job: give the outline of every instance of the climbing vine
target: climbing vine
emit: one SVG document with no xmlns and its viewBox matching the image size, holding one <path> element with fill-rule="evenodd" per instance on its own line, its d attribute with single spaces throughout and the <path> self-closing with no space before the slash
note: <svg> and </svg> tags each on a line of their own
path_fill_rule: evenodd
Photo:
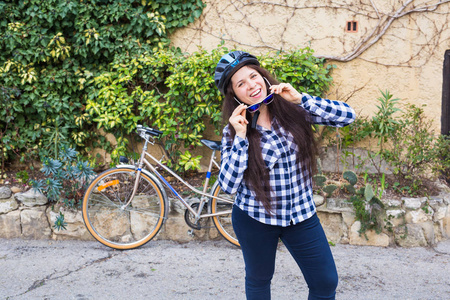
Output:
<svg viewBox="0 0 450 300">
<path fill-rule="evenodd" d="M 114 134 L 118 139 L 118 145 L 111 154 L 114 161 L 122 155 L 130 155 L 131 149 L 130 133 L 135 130 L 137 124 L 144 124 L 164 131 L 163 140 L 168 164 L 176 169 L 181 169 L 180 160 L 183 148 L 191 150 L 199 145 L 207 126 L 212 125 L 220 136 L 222 97 L 214 84 L 214 69 L 221 56 L 230 51 L 227 47 L 220 46 L 212 51 L 201 49 L 191 54 L 183 54 L 178 51 L 162 49 L 149 55 L 145 53 L 138 57 L 111 64 L 110 69 L 93 79 L 93 88 L 88 98 L 86 109 L 98 126 Z M 325 60 L 313 56 L 313 50 L 308 48 L 285 53 L 259 55 L 260 63 L 284 82 L 290 82 L 303 92 L 320 95 L 327 90 L 331 82 L 330 71 L 334 66 L 325 64 Z"/>
<path fill-rule="evenodd" d="M 332 61 L 347 62 L 357 58 L 383 65 L 418 67 L 426 63 L 439 45 L 445 42 L 448 35 L 450 16 L 450 0 L 418 1 L 419 0 L 395 1 L 381 5 L 372 0 L 348 1 L 278 1 L 208 0 L 206 8 L 199 21 L 188 27 L 192 39 L 191 43 L 213 38 L 223 40 L 231 44 L 262 51 L 272 50 L 277 51 L 307 46 L 315 48 L 326 43 L 329 52 L 337 54 L 317 54 L 317 56 Z M 390 56 L 386 58 L 368 59 L 363 54 L 376 44 L 381 42 L 386 46 L 406 39 L 411 43 L 412 54 L 406 58 L 402 55 Z M 359 32 L 350 37 L 343 34 L 344 25 L 341 20 L 344 15 L 347 20 L 358 20 L 360 25 Z M 324 27 L 322 31 L 313 30 L 318 27 Z"/>
<path fill-rule="evenodd" d="M 187 25 L 200 16 L 205 6 L 201 0 L 117 1 L 94 0 L 88 1 L 47 0 L 27 0 L 23 1 L 0 1 L 0 154 L 2 161 L 15 159 L 19 157 L 23 160 L 46 156 L 55 157 L 62 146 L 76 147 L 86 153 L 96 146 L 99 139 L 98 134 L 93 128 L 93 121 L 85 113 L 87 97 L 93 84 L 91 80 L 108 69 L 110 63 L 134 58 L 146 53 L 150 54 L 168 47 L 170 41 L 168 35 L 176 29 Z"/>
</svg>

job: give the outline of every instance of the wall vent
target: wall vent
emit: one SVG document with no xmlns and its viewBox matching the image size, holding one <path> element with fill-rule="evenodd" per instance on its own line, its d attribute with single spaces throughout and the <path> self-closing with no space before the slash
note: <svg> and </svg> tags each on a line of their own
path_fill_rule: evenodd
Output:
<svg viewBox="0 0 450 300">
<path fill-rule="evenodd" d="M 358 30 L 358 21 L 347 21 L 345 31 L 348 32 L 357 32 Z"/>
</svg>

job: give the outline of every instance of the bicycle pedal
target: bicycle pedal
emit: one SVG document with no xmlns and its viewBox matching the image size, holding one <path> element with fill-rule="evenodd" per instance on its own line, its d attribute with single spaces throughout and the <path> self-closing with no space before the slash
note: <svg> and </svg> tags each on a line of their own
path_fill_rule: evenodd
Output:
<svg viewBox="0 0 450 300">
<path fill-rule="evenodd" d="M 194 231 L 193 229 L 189 229 L 187 232 L 187 233 L 190 237 L 194 237 L 195 236 Z"/>
</svg>

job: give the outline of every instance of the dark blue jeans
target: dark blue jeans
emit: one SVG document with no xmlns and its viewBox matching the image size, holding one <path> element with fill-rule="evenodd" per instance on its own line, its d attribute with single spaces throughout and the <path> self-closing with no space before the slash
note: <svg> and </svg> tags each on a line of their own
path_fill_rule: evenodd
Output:
<svg viewBox="0 0 450 300">
<path fill-rule="evenodd" d="M 264 224 L 253 219 L 240 209 L 234 205 L 232 215 L 232 224 L 242 249 L 246 269 L 245 286 L 247 300 L 263 300 L 270 299 L 270 285 L 274 273 L 276 252 L 279 239 L 280 238 L 297 263 L 302 272 L 309 289 L 309 299 L 335 299 L 335 293 L 338 282 L 338 275 L 332 254 L 324 231 L 316 214 L 312 217 L 298 224 L 286 227 L 276 226 Z"/>
</svg>

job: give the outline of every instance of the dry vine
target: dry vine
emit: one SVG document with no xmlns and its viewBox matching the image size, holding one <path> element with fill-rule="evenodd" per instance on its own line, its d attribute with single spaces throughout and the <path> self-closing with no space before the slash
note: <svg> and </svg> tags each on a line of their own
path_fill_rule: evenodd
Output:
<svg viewBox="0 0 450 300">
<path fill-rule="evenodd" d="M 261 1 L 239 0 L 209 0 L 202 16 L 190 29 L 197 31 L 191 38 L 191 43 L 197 43 L 208 36 L 223 40 L 234 46 L 264 50 L 282 51 L 288 48 L 309 46 L 306 44 L 293 44 L 287 36 L 289 27 L 301 18 L 305 19 L 302 24 L 308 23 L 309 18 L 313 18 L 317 10 L 329 10 L 337 16 L 343 14 L 349 18 L 357 19 L 366 25 L 365 30 L 349 45 L 342 32 L 330 29 L 330 35 L 323 37 L 310 36 L 305 29 L 303 33 L 314 49 L 314 42 L 326 40 L 342 42 L 343 53 L 336 55 L 316 55 L 331 61 L 347 62 L 357 58 L 370 62 L 388 66 L 419 67 L 427 63 L 435 52 L 437 47 L 447 39 L 450 19 L 450 0 L 430 1 L 409 0 L 405 1 L 400 0 L 392 1 L 390 5 L 384 2 L 383 7 L 377 6 L 376 0 L 344 1 L 327 0 L 321 1 L 293 1 L 283 0 Z M 367 50 L 382 40 L 386 43 L 384 47 L 389 48 L 389 43 L 401 41 L 407 42 L 414 51 L 411 56 L 403 59 L 390 57 L 388 63 L 379 58 L 375 60 L 368 58 L 363 55 Z M 275 27 L 269 31 L 260 20 L 269 21 L 276 16 L 283 15 L 286 20 L 277 22 L 284 28 Z M 409 32 L 409 37 L 413 33 L 415 37 L 413 40 L 404 37 L 404 31 Z M 275 41 L 272 31 L 281 32 Z M 422 29 L 424 22 L 426 29 Z"/>
</svg>

